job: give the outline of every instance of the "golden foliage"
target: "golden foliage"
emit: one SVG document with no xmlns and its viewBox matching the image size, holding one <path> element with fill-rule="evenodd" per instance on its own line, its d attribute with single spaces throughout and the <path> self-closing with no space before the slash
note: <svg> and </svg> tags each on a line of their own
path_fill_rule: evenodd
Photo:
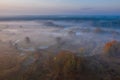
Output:
<svg viewBox="0 0 120 80">
<path fill-rule="evenodd" d="M 58 56 L 54 57 L 54 61 L 53 66 L 54 64 L 51 74 L 53 75 L 51 75 L 53 78 L 53 80 L 75 80 L 77 77 L 77 73 L 78 75 L 77 71 L 80 72 L 78 71 L 82 71 L 82 65 L 84 64 L 81 64 L 85 61 L 84 60 L 83 58 L 79 58 L 76 56 L 75 55 L 75 54 L 69 51 L 62 51 L 58 54 L 56 55 Z"/>
<path fill-rule="evenodd" d="M 113 45 L 117 43 L 117 41 L 113 41 L 106 43 L 104 49 L 105 52 L 107 52 Z"/>
</svg>

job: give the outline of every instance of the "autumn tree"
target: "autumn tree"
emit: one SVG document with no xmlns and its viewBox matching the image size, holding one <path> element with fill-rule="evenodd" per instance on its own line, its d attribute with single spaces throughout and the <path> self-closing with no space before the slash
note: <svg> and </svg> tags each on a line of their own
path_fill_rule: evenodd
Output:
<svg viewBox="0 0 120 80">
<path fill-rule="evenodd" d="M 116 41 L 111 41 L 107 43 L 106 43 L 104 47 L 104 53 L 112 57 L 119 57 L 120 55 L 120 42 Z"/>
</svg>

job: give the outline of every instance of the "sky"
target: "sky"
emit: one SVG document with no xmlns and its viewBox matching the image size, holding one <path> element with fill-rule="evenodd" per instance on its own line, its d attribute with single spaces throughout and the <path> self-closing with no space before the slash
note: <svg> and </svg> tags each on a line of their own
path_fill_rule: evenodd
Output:
<svg viewBox="0 0 120 80">
<path fill-rule="evenodd" d="M 0 16 L 3 15 L 120 15 L 120 0 L 0 0 Z"/>
</svg>

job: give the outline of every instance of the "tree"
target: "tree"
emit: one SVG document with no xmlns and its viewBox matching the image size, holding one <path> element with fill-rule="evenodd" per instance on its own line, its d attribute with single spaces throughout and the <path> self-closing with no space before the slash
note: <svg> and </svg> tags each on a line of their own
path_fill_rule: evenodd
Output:
<svg viewBox="0 0 120 80">
<path fill-rule="evenodd" d="M 115 41 L 111 41 L 105 44 L 104 49 L 104 53 L 112 57 L 120 57 L 120 42 L 113 40 Z"/>
</svg>

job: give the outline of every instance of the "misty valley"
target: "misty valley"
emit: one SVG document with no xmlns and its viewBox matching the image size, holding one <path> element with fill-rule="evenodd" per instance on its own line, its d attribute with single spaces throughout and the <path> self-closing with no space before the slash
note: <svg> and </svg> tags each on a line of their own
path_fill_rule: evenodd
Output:
<svg viewBox="0 0 120 80">
<path fill-rule="evenodd" d="M 120 80 L 120 17 L 116 16 L 62 16 L 43 16 L 45 17 L 40 16 L 36 16 L 30 17 L 31 16 L 23 17 L 0 18 L 0 80 Z"/>
</svg>

